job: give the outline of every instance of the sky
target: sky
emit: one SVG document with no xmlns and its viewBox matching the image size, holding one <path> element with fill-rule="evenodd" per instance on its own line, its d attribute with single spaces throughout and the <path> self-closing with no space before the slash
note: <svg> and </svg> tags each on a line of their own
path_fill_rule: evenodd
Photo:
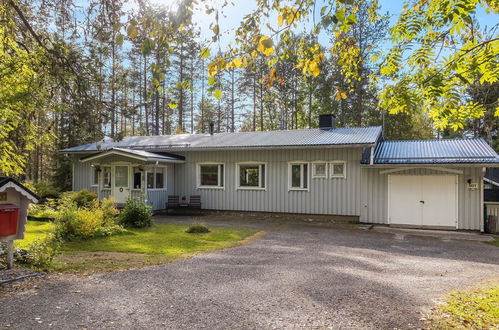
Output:
<svg viewBox="0 0 499 330">
<path fill-rule="evenodd" d="M 257 3 L 253 0 L 232 0 L 231 3 L 224 7 L 222 5 L 226 0 L 211 0 L 207 1 L 199 0 L 201 8 L 198 7 L 194 14 L 193 21 L 200 27 L 201 35 L 201 39 L 210 40 L 213 34 L 209 27 L 214 20 L 213 15 L 207 15 L 204 10 L 204 4 L 207 3 L 221 10 L 223 14 L 220 15 L 219 22 L 220 30 L 222 35 L 219 47 L 224 48 L 234 41 L 234 35 L 235 31 L 245 16 L 255 10 Z M 380 14 L 388 13 L 390 20 L 390 26 L 396 22 L 401 12 L 405 1 L 399 0 L 380 0 L 379 3 L 381 7 Z M 487 15 L 483 9 L 479 8 L 477 16 L 482 26 L 486 26 L 490 27 L 499 23 L 499 15 Z M 149 0 L 153 3 L 161 5 L 165 5 L 170 8 L 175 8 L 176 4 L 178 0 Z M 277 26 L 277 15 L 272 15 L 269 19 L 268 23 L 273 26 Z M 324 0 L 318 0 L 316 7 L 316 17 L 318 17 L 320 9 Z M 313 23 L 309 22 L 302 25 L 304 31 L 309 30 Z M 327 41 L 328 37 L 322 34 L 319 41 Z M 388 43 L 385 47 L 389 47 Z"/>
</svg>

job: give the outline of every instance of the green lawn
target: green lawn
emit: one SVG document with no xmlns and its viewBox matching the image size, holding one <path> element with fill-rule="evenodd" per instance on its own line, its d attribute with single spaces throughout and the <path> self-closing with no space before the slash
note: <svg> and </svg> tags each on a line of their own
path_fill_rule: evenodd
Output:
<svg viewBox="0 0 499 330">
<path fill-rule="evenodd" d="M 42 239 L 51 233 L 56 228 L 53 224 L 48 222 L 28 221 L 26 228 L 25 237 L 23 240 L 16 240 L 14 245 L 16 249 L 28 249 L 29 245 L 38 239 Z"/>
<path fill-rule="evenodd" d="M 109 271 L 138 268 L 146 266 L 170 262 L 183 259 L 198 254 L 235 246 L 243 244 L 246 240 L 256 235 L 258 231 L 246 229 L 218 228 L 210 228 L 211 232 L 203 234 L 189 234 L 184 232 L 189 226 L 177 225 L 155 224 L 151 227 L 144 229 L 128 229 L 125 233 L 108 237 L 97 238 L 88 240 L 81 240 L 63 243 L 61 254 L 57 257 L 53 267 L 53 271 L 68 271 L 88 273 L 99 271 Z M 53 225 L 49 223 L 30 221 L 27 226 L 26 238 L 16 242 L 16 248 L 27 248 L 31 242 L 46 235 L 53 230 Z"/>
<path fill-rule="evenodd" d="M 499 279 L 484 284 L 469 290 L 454 291 L 447 295 L 444 305 L 440 306 L 435 313 L 430 319 L 430 328 L 435 329 L 461 328 L 484 329 L 491 329 L 499 327 Z"/>
<path fill-rule="evenodd" d="M 497 247 L 499 247 L 499 238 L 496 238 L 492 241 L 488 243 L 492 245 L 493 245 Z"/>
</svg>

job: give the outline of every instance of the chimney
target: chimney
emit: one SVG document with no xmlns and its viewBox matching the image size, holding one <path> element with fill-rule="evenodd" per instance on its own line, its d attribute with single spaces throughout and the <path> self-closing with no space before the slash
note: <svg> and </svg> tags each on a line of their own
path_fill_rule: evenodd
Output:
<svg viewBox="0 0 499 330">
<path fill-rule="evenodd" d="M 212 135 L 214 134 L 214 126 L 215 124 L 212 120 L 209 124 L 209 134 Z"/>
<path fill-rule="evenodd" d="M 330 114 L 320 114 L 319 117 L 319 128 L 322 130 L 328 130 L 336 128 L 336 118 L 334 115 Z"/>
</svg>

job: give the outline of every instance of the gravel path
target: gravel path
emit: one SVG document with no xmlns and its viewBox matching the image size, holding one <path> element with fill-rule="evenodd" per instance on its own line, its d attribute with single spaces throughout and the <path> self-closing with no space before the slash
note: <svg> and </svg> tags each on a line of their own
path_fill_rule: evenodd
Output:
<svg viewBox="0 0 499 330">
<path fill-rule="evenodd" d="M 136 270 L 82 277 L 74 276 L 51 279 L 37 288 L 17 295 L 0 298 L 0 326 L 18 329 L 39 328 L 62 328 L 153 329 L 162 328 L 185 329 L 243 329 L 360 328 L 414 328 L 423 325 L 420 320 L 440 296 L 449 290 L 466 286 L 499 274 L 499 250 L 484 243 L 435 239 L 426 237 L 400 236 L 357 229 L 332 228 L 292 225 L 271 232 L 248 245 L 204 255 L 179 262 Z"/>
</svg>

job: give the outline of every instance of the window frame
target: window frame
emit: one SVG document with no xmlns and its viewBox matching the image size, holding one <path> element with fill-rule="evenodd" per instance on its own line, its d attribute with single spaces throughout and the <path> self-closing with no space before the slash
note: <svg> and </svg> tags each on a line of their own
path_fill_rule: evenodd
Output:
<svg viewBox="0 0 499 330">
<path fill-rule="evenodd" d="M 310 189 L 310 162 L 306 161 L 291 161 L 293 162 L 288 162 L 288 192 L 291 191 L 307 191 L 307 193 Z M 300 187 L 292 187 L 292 166 L 294 165 L 301 165 L 300 168 L 300 172 L 303 173 L 303 169 L 304 165 L 307 165 L 307 170 L 305 174 L 300 176 Z M 303 187 L 305 179 L 304 181 L 305 175 L 307 178 L 307 187 Z"/>
<path fill-rule="evenodd" d="M 223 162 L 204 162 L 200 163 L 196 163 L 196 185 L 197 189 L 208 189 L 225 190 L 226 178 L 226 170 L 227 172 L 226 164 Z M 218 167 L 218 185 L 201 185 L 201 166 L 203 166 L 204 165 L 217 165 Z M 222 175 L 220 175 L 221 167 L 219 166 L 223 166 L 223 171 Z"/>
<path fill-rule="evenodd" d="M 146 169 L 147 173 L 145 176 L 145 186 L 148 192 L 149 191 L 158 191 L 167 190 L 167 175 L 168 167 L 166 166 L 156 166 Z M 163 188 L 156 188 L 156 170 L 160 168 L 163 172 Z M 149 188 L 148 185 L 148 180 L 147 176 L 150 173 L 154 174 L 153 175 L 153 188 Z"/>
<path fill-rule="evenodd" d="M 338 179 L 336 178 L 342 179 L 346 179 L 347 173 L 347 165 L 346 167 L 347 162 L 345 161 L 331 161 L 329 164 L 329 177 L 332 179 Z M 334 169 L 333 171 L 334 165 L 339 165 L 339 164 L 343 165 L 343 173 L 341 174 L 334 174 Z"/>
<path fill-rule="evenodd" d="M 92 166 L 91 169 L 92 167 L 91 186 L 92 187 L 98 187 L 100 182 L 99 174 L 102 170 L 100 167 L 96 166 Z M 97 183 L 94 182 L 97 181 Z M 95 180 L 96 179 L 98 180 Z"/>
<path fill-rule="evenodd" d="M 326 161 L 316 161 L 312 162 L 312 179 L 326 179 L 328 178 L 329 166 L 328 162 Z M 325 174 L 323 175 L 317 175 L 316 172 L 315 166 L 319 164 L 321 164 L 325 165 Z"/>
<path fill-rule="evenodd" d="M 266 191 L 267 189 L 267 185 L 268 167 L 266 162 L 256 161 L 249 161 L 247 162 L 242 162 L 236 163 L 236 170 L 235 174 L 236 190 L 249 190 Z M 259 170 L 259 185 L 257 186 L 241 186 L 240 183 L 240 169 L 241 165 L 253 165 L 258 166 Z M 265 167 L 264 171 L 264 175 L 263 182 L 262 181 L 262 175 L 261 177 L 262 170 L 262 166 L 263 166 Z M 262 182 L 263 186 L 262 188 Z"/>
<path fill-rule="evenodd" d="M 113 186 L 113 173 L 114 171 L 112 166 L 102 166 L 101 169 L 102 174 L 101 177 L 102 182 L 101 185 L 102 185 L 101 188 L 103 190 L 111 190 Z M 105 178 L 106 180 L 105 173 L 105 168 L 108 168 L 109 170 L 109 186 L 106 186 L 105 183 Z"/>
</svg>

